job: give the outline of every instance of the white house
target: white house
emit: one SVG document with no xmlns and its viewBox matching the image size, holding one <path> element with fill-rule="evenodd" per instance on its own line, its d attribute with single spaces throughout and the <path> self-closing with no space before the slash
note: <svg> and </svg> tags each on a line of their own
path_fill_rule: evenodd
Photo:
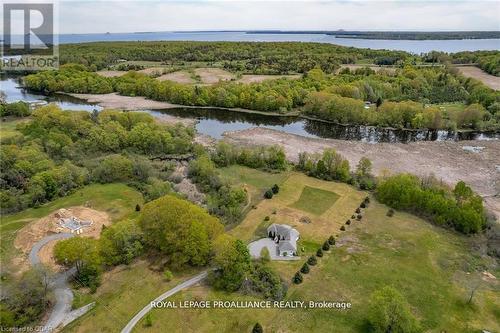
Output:
<svg viewBox="0 0 500 333">
<path fill-rule="evenodd" d="M 295 229 L 287 225 L 273 224 L 267 228 L 268 236 L 274 240 L 277 245 L 277 251 L 278 255 L 283 256 L 287 256 L 291 257 L 297 255 L 297 241 L 299 238 L 299 232 Z"/>
</svg>

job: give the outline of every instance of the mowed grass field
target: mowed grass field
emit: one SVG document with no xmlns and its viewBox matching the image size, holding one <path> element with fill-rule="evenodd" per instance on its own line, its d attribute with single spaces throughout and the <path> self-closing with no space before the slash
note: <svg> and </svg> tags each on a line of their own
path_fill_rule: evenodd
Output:
<svg viewBox="0 0 500 333">
<path fill-rule="evenodd" d="M 297 172 L 288 172 L 286 177 L 281 183 L 276 182 L 280 187 L 280 192 L 271 199 L 261 199 L 254 209 L 250 210 L 243 221 L 229 232 L 234 236 L 248 242 L 266 236 L 266 229 L 268 225 L 275 223 L 291 225 L 300 232 L 300 247 L 308 248 L 307 243 L 321 244 L 331 235 L 336 235 L 343 224 L 353 213 L 367 194 L 346 184 L 334 182 L 328 182 L 313 178 Z M 304 223 L 300 221 L 305 217 L 309 218 L 312 223 Z M 266 172 L 252 170 L 256 172 L 261 172 L 261 177 L 265 178 Z M 266 182 L 265 187 L 269 188 L 272 184 Z M 266 216 L 269 216 L 269 221 L 265 221 Z M 257 193 L 262 197 L 263 191 Z M 277 178 L 276 174 L 270 177 Z M 256 184 L 264 184 L 263 181 Z"/>
<path fill-rule="evenodd" d="M 400 291 L 408 301 L 413 313 L 420 319 L 424 332 L 479 332 L 483 329 L 499 333 L 500 302 L 497 281 L 472 271 L 488 266 L 488 259 L 480 257 L 471 250 L 470 239 L 456 233 L 436 227 L 425 221 L 409 214 L 397 212 L 393 217 L 386 217 L 388 208 L 373 201 L 363 211 L 364 219 L 355 222 L 339 235 L 336 247 L 325 254 L 304 278 L 304 282 L 299 285 L 290 285 L 286 300 L 319 301 L 347 301 L 353 304 L 351 310 L 317 309 L 156 309 L 152 312 L 153 327 L 146 327 L 142 321 L 133 332 L 250 332 L 255 322 L 261 323 L 265 332 L 367 332 L 367 315 L 369 298 L 372 292 L 387 285 L 392 286 Z M 174 296 L 171 300 L 252 300 L 256 297 L 214 291 L 202 284 L 188 289 Z M 471 304 L 466 304 L 471 290 L 468 286 L 475 278 L 482 282 Z M 290 263 L 274 262 L 273 267 L 282 266 L 280 272 L 289 282 L 291 277 Z M 498 275 L 498 271 L 489 273 Z"/>
<path fill-rule="evenodd" d="M 311 213 L 318 216 L 322 214 L 328 210 L 335 202 L 340 196 L 334 192 L 329 191 L 316 188 L 308 186 L 305 186 L 298 200 L 289 207 L 296 208 L 303 211 Z"/>
<path fill-rule="evenodd" d="M 31 208 L 15 214 L 3 215 L 0 218 L 0 229 L 1 245 L 0 258 L 3 265 L 7 264 L 10 260 L 17 252 L 13 245 L 17 231 L 29 223 L 47 215 L 58 209 L 81 205 L 86 205 L 94 209 L 107 212 L 113 221 L 117 221 L 126 217 L 133 217 L 139 213 L 135 213 L 135 204 L 143 204 L 143 199 L 142 194 L 130 187 L 124 184 L 117 183 L 115 184 L 93 184 L 76 191 L 70 195 L 53 201 L 37 208 Z"/>
</svg>

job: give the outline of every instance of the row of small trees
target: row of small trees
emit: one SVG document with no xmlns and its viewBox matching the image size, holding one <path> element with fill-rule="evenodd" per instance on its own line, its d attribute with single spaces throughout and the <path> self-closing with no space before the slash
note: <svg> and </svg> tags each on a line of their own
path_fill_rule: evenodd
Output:
<svg viewBox="0 0 500 333">
<path fill-rule="evenodd" d="M 300 270 L 296 272 L 296 273 L 292 279 L 292 283 L 299 284 L 303 282 L 303 275 L 301 274 L 308 274 L 310 271 L 310 266 L 314 266 L 318 263 L 316 257 L 320 257 L 319 258 L 323 257 L 323 251 L 329 251 L 331 246 L 335 245 L 335 238 L 331 235 L 316 252 L 316 256 L 312 255 L 308 259 L 303 265 Z"/>
<path fill-rule="evenodd" d="M 303 265 L 300 270 L 296 272 L 296 273 L 292 279 L 293 283 L 298 284 L 303 283 L 303 278 L 302 274 L 308 274 L 310 271 L 310 266 L 314 266 L 318 263 L 316 257 L 320 258 L 324 256 L 324 251 L 329 251 L 331 246 L 335 245 L 336 242 L 334 236 L 332 235 L 325 241 L 321 247 L 316 250 L 316 255 L 310 256 L 306 262 Z M 361 210 L 362 208 L 366 208 L 370 201 L 369 197 L 366 197 L 359 206 L 356 210 L 356 216 L 354 213 L 351 218 L 353 219 L 357 219 L 358 221 L 362 219 Z M 347 220 L 345 224 L 350 225 L 352 220 Z M 345 228 L 343 224 L 340 229 L 341 231 L 345 231 Z"/>
</svg>

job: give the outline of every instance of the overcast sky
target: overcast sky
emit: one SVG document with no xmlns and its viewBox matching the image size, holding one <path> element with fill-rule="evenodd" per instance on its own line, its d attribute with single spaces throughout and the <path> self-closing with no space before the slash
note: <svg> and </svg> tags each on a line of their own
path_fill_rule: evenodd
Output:
<svg viewBox="0 0 500 333">
<path fill-rule="evenodd" d="M 500 30 L 500 1 L 369 1 L 345 1 L 126 1 L 59 1 L 59 33 L 92 33 L 115 32 L 208 30 L 253 30 L 270 29 L 293 30 L 420 30 L 424 31 L 435 30 Z"/>
</svg>

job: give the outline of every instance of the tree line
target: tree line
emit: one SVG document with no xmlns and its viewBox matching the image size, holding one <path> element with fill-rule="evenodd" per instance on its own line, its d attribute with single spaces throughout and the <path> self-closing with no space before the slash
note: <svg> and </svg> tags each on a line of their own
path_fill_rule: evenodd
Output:
<svg viewBox="0 0 500 333">
<path fill-rule="evenodd" d="M 210 64 L 218 64 L 229 70 L 258 74 L 275 74 L 304 73 L 317 66 L 326 72 L 331 73 L 338 68 L 339 64 L 354 63 L 358 60 L 365 59 L 369 60 L 384 56 L 390 56 L 402 61 L 408 57 L 408 53 L 400 51 L 362 49 L 321 43 L 271 42 L 210 42 L 188 41 L 153 41 L 149 42 L 103 42 L 71 44 L 64 44 L 60 46 L 60 64 L 75 63 L 82 64 L 94 70 L 101 69 L 120 64 L 124 61 L 153 61 L 172 66 L 195 62 L 204 62 Z"/>
<path fill-rule="evenodd" d="M 461 76 L 454 68 L 420 68 L 409 65 L 393 73 L 382 71 L 376 73 L 368 67 L 351 71 L 347 67 L 335 76 L 328 75 L 318 68 L 309 71 L 303 78 L 294 80 L 281 79 L 251 84 L 244 84 L 233 82 L 223 82 L 210 86 L 187 85 L 168 81 L 160 81 L 141 73 L 132 71 L 120 77 L 105 78 L 87 70 L 79 65 L 65 65 L 58 71 L 46 71 L 25 77 L 25 83 L 28 88 L 47 93 L 59 91 L 82 93 L 105 93 L 116 92 L 128 96 L 144 96 L 151 99 L 184 105 L 241 108 L 263 111 L 285 113 L 295 109 L 322 119 L 347 124 L 353 124 L 413 128 L 445 128 L 450 129 L 469 128 L 489 130 L 498 129 L 500 121 L 500 93 L 487 87 L 479 81 Z M 450 112 L 432 104 L 449 102 L 466 103 L 466 107 L 456 111 Z M 365 100 L 374 104 L 365 108 Z"/>
<path fill-rule="evenodd" d="M 429 177 L 421 179 L 416 176 L 409 174 L 399 174 L 382 180 L 378 185 L 376 192 L 376 196 L 379 201 L 389 206 L 394 208 L 408 211 L 426 218 L 441 226 L 447 226 L 465 234 L 472 234 L 480 232 L 486 227 L 486 217 L 481 197 L 473 192 L 463 181 L 459 181 L 452 190 L 432 177 Z"/>
</svg>

